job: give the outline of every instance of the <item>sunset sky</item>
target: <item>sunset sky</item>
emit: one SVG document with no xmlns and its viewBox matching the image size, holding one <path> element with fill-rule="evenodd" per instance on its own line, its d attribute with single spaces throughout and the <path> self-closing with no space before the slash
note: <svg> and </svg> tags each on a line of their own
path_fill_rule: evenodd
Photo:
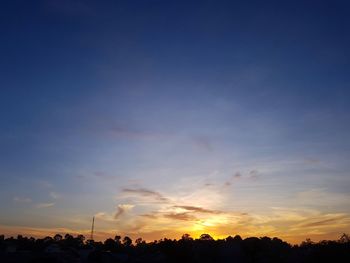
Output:
<svg viewBox="0 0 350 263">
<path fill-rule="evenodd" d="M 57 233 L 84 233 L 88 238 L 93 215 L 97 241 L 117 235 L 143 238 L 149 241 L 162 238 L 180 238 L 184 232 L 196 237 L 206 232 L 217 238 L 232 236 L 276 236 L 293 243 L 305 240 L 338 239 L 342 234 L 350 232 L 350 1 L 206 1 L 150 0 L 98 1 L 69 0 L 11 1 L 0 2 L 0 234 L 13 235 L 22 234 L 40 237 Z"/>
</svg>

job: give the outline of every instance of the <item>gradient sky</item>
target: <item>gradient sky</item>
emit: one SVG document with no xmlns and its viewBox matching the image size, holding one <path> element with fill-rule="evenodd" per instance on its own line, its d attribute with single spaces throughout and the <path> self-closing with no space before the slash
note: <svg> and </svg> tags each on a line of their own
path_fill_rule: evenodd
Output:
<svg viewBox="0 0 350 263">
<path fill-rule="evenodd" d="M 101 239 L 119 234 L 151 240 L 165 237 L 178 238 L 185 232 L 197 237 L 202 233 L 209 233 L 216 238 L 239 234 L 243 236 L 278 236 L 290 242 L 299 242 L 309 237 L 315 240 L 338 238 L 343 232 L 350 233 L 350 15 L 350 1 L 182 1 L 168 0 L 89 1 L 75 0 L 24 1 L 11 0 L 0 3 L 0 212 L 0 232 L 10 236 L 19 233 L 38 236 L 67 232 L 88 234 L 93 214 L 96 218 L 96 238 Z"/>
</svg>

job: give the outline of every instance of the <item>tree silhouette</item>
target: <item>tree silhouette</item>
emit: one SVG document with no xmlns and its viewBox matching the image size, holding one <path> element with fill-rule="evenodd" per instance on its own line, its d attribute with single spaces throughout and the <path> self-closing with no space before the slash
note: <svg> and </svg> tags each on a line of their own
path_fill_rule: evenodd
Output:
<svg viewBox="0 0 350 263">
<path fill-rule="evenodd" d="M 350 241 L 350 236 L 344 233 L 343 233 L 339 240 L 339 242 L 344 243 L 349 243 Z"/>
<path fill-rule="evenodd" d="M 201 234 L 200 238 L 199 239 L 203 241 L 213 241 L 214 239 L 208 234 Z"/>
<path fill-rule="evenodd" d="M 117 235 L 116 235 L 114 239 L 117 244 L 121 244 L 121 240 L 120 242 L 121 239 L 121 236 Z"/>
<path fill-rule="evenodd" d="M 41 239 L 30 238 L 20 235 L 16 238 L 0 235 L 0 262 L 20 263 L 25 262 L 84 262 L 88 263 L 107 262 L 148 263 L 152 262 L 165 263 L 209 263 L 213 262 L 222 263 L 232 262 L 241 263 L 262 263 L 266 262 L 273 263 L 290 263 L 295 262 L 299 263 L 330 262 L 350 262 L 350 240 L 348 235 L 344 234 L 336 241 L 325 240 L 318 242 L 313 242 L 309 239 L 298 245 L 292 246 L 279 238 L 261 237 L 250 237 L 243 239 L 238 235 L 215 241 L 209 234 L 202 234 L 199 239 L 192 239 L 189 234 L 184 234 L 179 240 L 163 239 L 148 243 L 141 238 L 137 238 L 133 247 L 131 237 L 125 236 L 120 244 L 121 237 L 109 238 L 103 242 L 86 240 L 83 235 L 73 236 L 67 233 L 63 238 L 59 233 L 52 238 L 48 236 Z"/>
<path fill-rule="evenodd" d="M 126 236 L 123 238 L 123 245 L 127 247 L 131 246 L 132 244 L 132 239 L 130 237 Z"/>
<path fill-rule="evenodd" d="M 145 244 L 145 241 L 141 238 L 137 238 L 135 241 L 136 245 L 141 246 L 139 245 Z"/>
<path fill-rule="evenodd" d="M 194 239 L 188 234 L 186 233 L 182 235 L 181 239 L 186 241 L 190 241 Z"/>
<path fill-rule="evenodd" d="M 62 235 L 58 234 L 56 234 L 53 239 L 54 239 L 55 242 L 59 242 L 63 239 Z"/>
<path fill-rule="evenodd" d="M 109 238 L 104 241 L 104 246 L 107 251 L 112 251 L 116 249 L 116 242 L 111 238 Z"/>
</svg>

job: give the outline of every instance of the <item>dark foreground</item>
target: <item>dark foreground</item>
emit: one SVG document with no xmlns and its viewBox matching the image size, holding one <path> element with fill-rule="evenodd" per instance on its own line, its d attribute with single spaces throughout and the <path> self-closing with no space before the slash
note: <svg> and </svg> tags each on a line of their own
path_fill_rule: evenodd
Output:
<svg viewBox="0 0 350 263">
<path fill-rule="evenodd" d="M 113 239 L 108 239 L 103 242 L 86 241 L 82 235 L 75 237 L 68 234 L 63 237 L 58 235 L 41 239 L 28 238 L 20 236 L 16 238 L 6 238 L 0 235 L 0 263 L 15 262 L 26 262 L 30 263 L 41 262 L 84 262 L 89 263 L 99 262 L 103 263 L 116 262 L 131 263 L 156 262 L 160 263 L 175 262 L 196 262 L 200 263 L 211 262 L 238 262 L 246 263 L 259 262 L 263 263 L 286 262 L 350 262 L 350 240 L 348 235 L 343 235 L 338 241 L 323 241 L 316 243 L 308 240 L 298 245 L 293 246 L 277 238 L 264 237 L 260 238 L 252 237 L 243 239 L 239 236 L 231 237 L 221 240 L 213 240 L 208 234 L 204 234 L 198 239 L 193 239 L 186 234 L 179 240 L 164 239 L 148 243 L 139 238 L 133 244 L 131 238 L 117 236 Z"/>
</svg>

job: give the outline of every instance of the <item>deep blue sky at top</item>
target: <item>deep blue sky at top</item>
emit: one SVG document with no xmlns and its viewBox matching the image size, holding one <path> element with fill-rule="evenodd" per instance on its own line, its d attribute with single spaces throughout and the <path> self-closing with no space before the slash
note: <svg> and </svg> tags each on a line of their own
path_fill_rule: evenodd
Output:
<svg viewBox="0 0 350 263">
<path fill-rule="evenodd" d="M 89 168 L 91 173 L 100 171 L 114 175 L 111 168 L 103 161 L 95 161 L 97 157 L 114 155 L 108 150 L 110 130 L 127 139 L 111 143 L 119 150 L 116 157 L 125 173 L 133 165 L 135 154 L 145 149 L 133 142 L 133 137 L 164 136 L 175 133 L 208 138 L 220 138 L 216 149 L 220 149 L 220 143 L 229 145 L 233 139 L 227 135 L 242 132 L 235 138 L 243 144 L 264 147 L 275 143 L 275 149 L 267 153 L 281 155 L 289 151 L 304 153 L 306 157 L 321 151 L 345 160 L 349 157 L 350 111 L 349 100 L 350 62 L 350 3 L 346 1 L 173 1 L 166 0 L 122 1 L 15 1 L 1 1 L 0 8 L 0 177 L 9 200 L 16 196 L 20 184 L 14 180 L 40 178 L 70 187 L 62 173 L 72 177 L 80 171 L 80 165 L 95 164 L 97 169 Z M 264 123 L 262 130 L 250 130 L 257 127 L 260 122 Z M 280 133 L 272 140 L 277 129 Z M 221 152 L 229 152 L 224 146 Z"/>
</svg>

